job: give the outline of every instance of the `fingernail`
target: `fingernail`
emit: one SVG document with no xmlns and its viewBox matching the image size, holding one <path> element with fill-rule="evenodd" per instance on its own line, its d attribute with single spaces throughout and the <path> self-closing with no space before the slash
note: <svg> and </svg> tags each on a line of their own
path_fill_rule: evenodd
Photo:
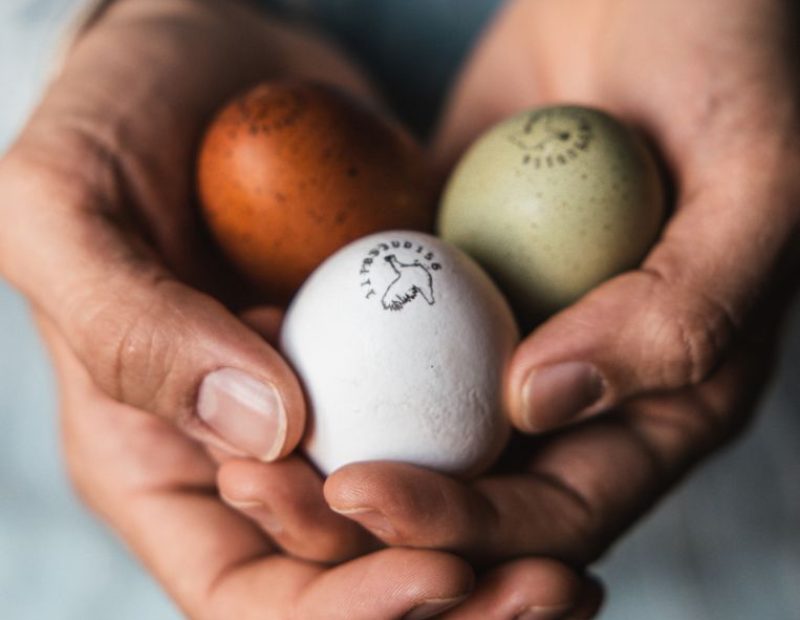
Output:
<svg viewBox="0 0 800 620">
<path fill-rule="evenodd" d="M 197 409 L 199 417 L 224 440 L 236 448 L 265 461 L 274 460 L 281 451 L 286 437 L 287 417 L 281 398 L 274 387 L 258 380 L 243 371 L 231 368 L 224 368 L 210 373 L 204 378 L 199 391 Z"/>
<path fill-rule="evenodd" d="M 431 599 L 424 602 L 407 613 L 402 620 L 424 620 L 435 616 L 459 604 L 465 600 L 467 595 L 458 597 L 442 599 Z"/>
<path fill-rule="evenodd" d="M 571 604 L 566 606 L 544 607 L 532 607 L 525 610 L 516 616 L 514 620 L 565 620 L 573 607 Z"/>
<path fill-rule="evenodd" d="M 265 529 L 270 533 L 275 534 L 282 532 L 283 528 L 281 523 L 267 505 L 260 501 L 256 500 L 238 500 L 229 498 L 223 495 L 222 497 L 225 502 L 248 516 L 254 519 Z"/>
<path fill-rule="evenodd" d="M 586 409 L 599 401 L 604 392 L 604 383 L 601 375 L 593 365 L 582 362 L 568 362 L 532 370 L 522 387 L 522 397 L 523 415 L 530 431 L 554 429 L 573 419 Z"/>
<path fill-rule="evenodd" d="M 346 509 L 339 509 L 332 507 L 334 511 L 340 514 L 356 521 L 375 534 L 380 537 L 385 538 L 394 537 L 395 531 L 388 519 L 380 512 L 374 509 L 365 507 Z"/>
</svg>

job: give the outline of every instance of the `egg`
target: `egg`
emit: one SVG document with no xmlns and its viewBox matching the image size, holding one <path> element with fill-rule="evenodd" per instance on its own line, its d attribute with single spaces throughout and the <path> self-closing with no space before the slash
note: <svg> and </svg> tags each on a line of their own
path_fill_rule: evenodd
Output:
<svg viewBox="0 0 800 620">
<path fill-rule="evenodd" d="M 438 225 L 441 236 L 472 255 L 492 274 L 522 314 L 539 318 L 565 307 L 603 281 L 638 264 L 657 237 L 664 214 L 664 193 L 655 160 L 641 139 L 629 128 L 601 110 L 572 106 L 530 109 L 500 122 L 481 136 L 466 152 L 453 171 L 443 193 Z"/>
<path fill-rule="evenodd" d="M 331 87 L 312 83 L 290 82 L 268 82 L 257 85 L 225 106 L 211 123 L 202 142 L 198 158 L 197 179 L 201 208 L 214 238 L 232 264 L 264 295 L 266 301 L 286 302 L 315 267 L 338 248 L 369 233 L 395 228 L 431 230 L 434 217 L 432 187 L 422 153 L 411 137 L 396 124 Z"/>
<path fill-rule="evenodd" d="M 472 475 L 488 467 L 502 450 L 510 429 L 502 408 L 502 377 L 519 335 L 508 303 L 482 269 L 463 252 L 435 237 L 412 231 L 394 231 L 371 235 L 346 246 L 323 263 L 304 284 L 287 311 L 281 334 L 281 349 L 298 374 L 305 389 L 311 413 L 310 427 L 303 446 L 311 460 L 326 474 L 348 463 L 375 460 L 403 461 L 453 474 Z"/>
</svg>

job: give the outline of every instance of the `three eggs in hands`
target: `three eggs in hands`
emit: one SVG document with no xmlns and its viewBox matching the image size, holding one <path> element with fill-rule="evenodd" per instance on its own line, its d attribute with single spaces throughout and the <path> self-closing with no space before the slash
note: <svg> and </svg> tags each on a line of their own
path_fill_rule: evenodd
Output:
<svg viewBox="0 0 800 620">
<path fill-rule="evenodd" d="M 331 88 L 314 84 L 276 82 L 257 86 L 223 108 L 208 129 L 198 159 L 198 182 L 202 208 L 211 232 L 228 259 L 271 302 L 291 302 L 282 328 L 281 348 L 302 381 L 312 414 L 303 449 L 324 474 L 353 461 L 400 460 L 458 475 L 474 475 L 490 466 L 504 446 L 510 430 L 503 411 L 502 376 L 519 336 L 510 306 L 478 262 L 501 284 L 521 316 L 555 311 L 603 280 L 638 263 L 654 239 L 663 216 L 663 199 L 655 164 L 634 133 L 603 112 L 568 106 L 528 111 L 501 122 L 476 141 L 456 167 L 444 191 L 438 225 L 444 241 L 429 234 L 435 218 L 434 197 L 423 154 L 411 138 L 396 125 Z"/>
</svg>

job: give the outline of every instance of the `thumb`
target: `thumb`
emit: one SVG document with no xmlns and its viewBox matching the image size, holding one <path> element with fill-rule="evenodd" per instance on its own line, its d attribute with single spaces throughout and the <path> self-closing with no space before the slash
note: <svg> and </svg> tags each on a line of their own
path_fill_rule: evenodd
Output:
<svg viewBox="0 0 800 620">
<path fill-rule="evenodd" d="M 547 430 L 595 414 L 640 395 L 698 384 L 715 370 L 755 306 L 767 295 L 769 286 L 797 232 L 798 215 L 794 207 L 798 193 L 767 177 L 745 187 L 730 180 L 743 177 L 727 170 L 726 181 L 707 183 L 702 190 L 689 192 L 641 268 L 608 281 L 534 331 L 519 347 L 507 373 L 506 394 L 513 423 L 521 430 L 531 432 Z"/>
<path fill-rule="evenodd" d="M 288 454 L 298 442 L 304 429 L 305 405 L 299 382 L 285 361 L 260 335 L 246 326 L 216 300 L 176 280 L 125 227 L 89 211 L 90 196 L 74 196 L 39 179 L 40 183 L 12 183 L 4 177 L 1 215 L 14 213 L 13 234 L 4 223 L 5 234 L 0 233 L 0 266 L 6 276 L 56 326 L 97 386 L 115 400 L 159 415 L 206 444 L 269 461 Z"/>
</svg>

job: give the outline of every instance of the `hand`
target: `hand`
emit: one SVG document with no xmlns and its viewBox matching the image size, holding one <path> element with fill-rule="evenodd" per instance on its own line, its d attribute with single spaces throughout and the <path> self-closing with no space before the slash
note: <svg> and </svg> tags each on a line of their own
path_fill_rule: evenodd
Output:
<svg viewBox="0 0 800 620">
<path fill-rule="evenodd" d="M 239 300 L 222 285 L 231 277 L 211 255 L 191 205 L 192 150 L 210 113 L 231 94 L 255 79 L 283 74 L 334 81 L 366 97 L 371 96 L 360 77 L 332 50 L 297 32 L 268 23 L 235 2 L 219 3 L 196 0 L 118 0 L 71 52 L 64 69 L 15 146 L 0 164 L 0 263 L 4 274 L 31 298 L 54 358 L 62 387 L 66 452 L 73 479 L 85 499 L 124 537 L 189 615 L 202 618 L 293 617 L 389 618 L 414 610 L 419 618 L 461 600 L 471 587 L 473 572 L 462 560 L 439 553 L 389 549 L 329 569 L 276 552 L 277 541 L 292 555 L 341 560 L 374 550 L 377 542 L 349 520 L 331 513 L 295 540 L 280 532 L 272 540 L 216 497 L 214 461 L 175 427 L 205 441 L 216 454 L 238 452 L 268 459 L 288 453 L 302 431 L 302 401 L 296 381 L 280 358 L 257 334 L 205 293 L 214 293 L 233 306 Z M 509 617 L 530 607 L 560 610 L 597 608 L 597 588 L 554 561 L 531 559 L 506 566 L 485 578 L 453 617 Z M 194 401 L 209 372 L 231 366 L 275 387 L 286 415 L 284 430 L 252 442 L 215 425 Z M 278 465 L 292 482 L 292 461 Z M 320 544 L 307 544 L 310 532 Z M 229 401 L 227 415 L 237 412 Z"/>
<path fill-rule="evenodd" d="M 217 484 L 223 501 L 259 526 L 268 537 L 283 550 L 296 558 L 325 563 L 339 563 L 383 547 L 383 543 L 371 536 L 354 521 L 331 510 L 323 496 L 323 481 L 306 459 L 299 455 L 294 455 L 275 463 L 265 463 L 250 459 L 231 458 L 217 452 L 217 460 L 222 463 L 217 475 Z M 588 575 L 579 576 L 557 562 L 538 558 L 526 558 L 505 564 L 482 576 L 468 600 L 451 611 L 446 617 L 456 620 L 517 617 L 522 610 L 531 609 L 544 619 L 565 618 L 576 620 L 594 617 L 602 601 L 602 588 Z M 254 308 L 242 315 L 242 319 L 269 342 L 276 344 L 283 312 L 269 308 Z M 366 465 L 368 472 L 373 465 Z"/>
<path fill-rule="evenodd" d="M 600 602 L 599 586 L 552 560 L 528 559 L 510 563 L 482 577 L 476 585 L 473 570 L 459 558 L 439 552 L 403 549 L 375 550 L 375 545 L 354 523 L 314 503 L 314 485 L 296 475 L 298 469 L 291 459 L 272 464 L 240 459 L 227 460 L 220 475 L 222 488 L 245 500 L 244 511 L 253 517 L 253 522 L 222 502 L 216 490 L 217 465 L 205 450 L 167 423 L 137 409 L 118 403 L 99 391 L 60 333 L 47 319 L 39 317 L 62 387 L 63 434 L 66 458 L 74 483 L 83 497 L 124 539 L 189 617 L 198 619 L 299 618 L 305 620 L 426 618 L 450 609 L 446 617 L 452 620 L 510 619 L 531 608 L 541 619 L 592 617 Z M 253 488 L 264 506 L 281 506 L 284 492 L 300 497 L 305 484 L 305 513 L 276 529 L 275 520 L 254 503 Z M 331 567 L 286 555 L 340 555 L 343 550 L 362 557 Z M 262 311 L 247 318 L 258 328 L 276 315 Z M 267 536 L 256 525 L 266 525 Z"/>
<path fill-rule="evenodd" d="M 84 499 L 124 538 L 190 618 L 395 618 L 428 601 L 457 599 L 469 593 L 474 578 L 467 564 L 440 553 L 388 549 L 330 570 L 277 553 L 274 545 L 247 520 L 220 502 L 215 489 L 216 466 L 202 448 L 159 419 L 108 398 L 95 387 L 87 373 L 55 328 L 44 326 L 62 387 L 65 453 L 73 480 Z"/>
<path fill-rule="evenodd" d="M 451 550 L 490 562 L 526 554 L 543 554 L 581 565 L 592 561 L 696 463 L 743 429 L 769 372 L 781 315 L 796 287 L 800 187 L 800 105 L 795 4 L 774 0 L 717 0 L 701 3 L 684 0 L 576 0 L 569 2 L 510 2 L 489 30 L 464 73 L 445 116 L 436 147 L 443 170 L 480 130 L 505 116 L 528 106 L 568 101 L 597 106 L 611 111 L 643 130 L 658 147 L 675 182 L 676 208 L 642 267 L 612 279 L 539 327 L 519 346 L 506 380 L 512 420 L 518 429 L 535 437 L 518 440 L 498 471 L 467 484 L 401 464 L 353 465 L 337 472 L 326 481 L 325 494 L 330 505 L 359 522 L 388 544 Z"/>
<path fill-rule="evenodd" d="M 192 197 L 194 149 L 210 116 L 231 94 L 264 77 L 288 75 L 333 81 L 367 98 L 366 84 L 338 53 L 301 32 L 273 23 L 238 1 L 184 0 L 119 0 L 77 41 L 60 73 L 10 152 L 0 161 L 0 271 L 54 324 L 98 387 L 115 400 L 159 415 L 205 443 L 268 460 L 288 454 L 302 435 L 305 409 L 299 383 L 281 357 L 216 299 L 236 307 L 243 287 L 228 274 L 204 234 Z"/>
</svg>

